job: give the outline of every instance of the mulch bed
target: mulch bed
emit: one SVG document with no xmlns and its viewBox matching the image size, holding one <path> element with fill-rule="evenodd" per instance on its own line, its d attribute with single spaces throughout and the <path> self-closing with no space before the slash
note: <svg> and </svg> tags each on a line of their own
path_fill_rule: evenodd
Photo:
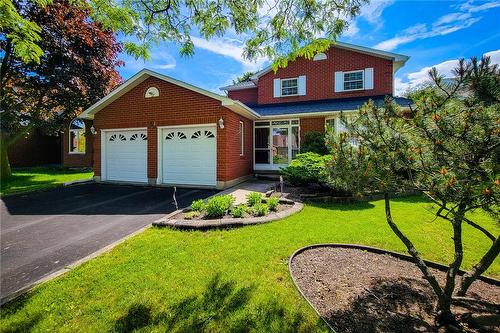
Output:
<svg viewBox="0 0 500 333">
<path fill-rule="evenodd" d="M 434 325 L 434 307 L 436 299 L 427 281 L 423 279 L 420 271 L 413 263 L 385 254 L 377 254 L 356 249 L 322 247 L 305 250 L 294 257 L 291 264 L 291 271 L 300 289 L 327 322 L 338 332 L 444 332 L 443 328 L 439 331 Z M 496 304 L 500 304 L 500 288 L 482 281 L 476 281 L 470 288 L 467 296 L 484 300 Z M 497 317 L 488 317 L 488 327 L 481 330 L 464 324 L 462 328 L 464 332 L 500 332 L 500 323 Z M 459 316 L 465 317 L 470 309 L 454 306 L 452 311 Z M 443 286 L 445 279 L 445 273 L 434 269 L 430 269 Z"/>
<path fill-rule="evenodd" d="M 186 210 L 178 213 L 170 218 L 175 219 L 180 221 L 205 220 L 210 221 L 211 219 L 205 217 L 203 214 L 199 216 L 194 219 L 186 219 L 184 214 L 190 210 Z M 276 211 L 270 211 L 268 215 L 265 216 L 273 216 L 277 214 L 277 213 L 281 213 L 286 211 L 290 209 L 294 206 L 294 202 L 286 203 L 282 203 L 284 202 L 280 203 Z M 220 220 L 233 219 L 231 215 L 227 214 L 221 218 L 213 219 L 216 220 Z M 247 213 L 245 213 L 242 218 L 249 218 L 253 217 L 253 216 Z"/>
</svg>

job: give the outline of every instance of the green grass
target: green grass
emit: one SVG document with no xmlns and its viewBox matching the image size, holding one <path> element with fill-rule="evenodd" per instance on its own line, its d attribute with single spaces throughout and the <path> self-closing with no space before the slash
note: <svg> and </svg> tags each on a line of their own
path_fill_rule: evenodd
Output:
<svg viewBox="0 0 500 333">
<path fill-rule="evenodd" d="M 231 230 L 195 231 L 191 232 L 152 228 L 118 246 L 112 251 L 86 263 L 63 276 L 38 287 L 30 294 L 2 309 L 0 320 L 0 332 L 30 331 L 95 332 L 118 331 L 166 332 L 237 331 L 243 327 L 250 327 L 259 332 L 305 332 L 328 331 L 326 327 L 294 288 L 287 267 L 288 258 L 297 249 L 309 244 L 330 242 L 363 244 L 403 252 L 404 248 L 385 222 L 382 201 L 344 205 L 307 205 L 302 212 L 281 221 Z M 409 236 L 427 259 L 448 263 L 452 257 L 451 229 L 446 221 L 434 219 L 429 203 L 418 197 L 394 200 L 393 213 L 396 222 Z M 480 233 L 466 225 L 464 230 L 465 268 L 471 268 L 491 242 Z M 485 215 L 476 212 L 472 217 L 497 235 L 500 227 Z M 500 277 L 500 263 L 497 259 L 488 272 L 490 276 Z"/>
<path fill-rule="evenodd" d="M 88 179 L 93 176 L 93 172 L 78 170 L 72 170 L 67 168 L 33 167 L 35 168 L 17 169 L 13 170 L 12 176 L 0 183 L 0 195 L 10 194 L 20 192 L 24 192 L 50 188 L 61 185 L 66 182 L 84 179 Z"/>
</svg>

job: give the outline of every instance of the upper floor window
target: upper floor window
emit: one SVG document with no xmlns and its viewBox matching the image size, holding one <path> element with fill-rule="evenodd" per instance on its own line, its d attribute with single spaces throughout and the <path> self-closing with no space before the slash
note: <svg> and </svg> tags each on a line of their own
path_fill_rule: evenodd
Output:
<svg viewBox="0 0 500 333">
<path fill-rule="evenodd" d="M 86 149 L 85 125 L 84 121 L 81 119 L 75 119 L 71 121 L 69 128 L 69 153 L 77 153 L 84 154 Z"/>
<path fill-rule="evenodd" d="M 292 78 L 288 79 L 281 79 L 281 96 L 287 96 L 298 95 L 298 78 Z"/>
<path fill-rule="evenodd" d="M 364 71 L 362 70 L 358 70 L 360 71 L 344 72 L 344 76 L 343 89 L 344 91 L 351 90 L 359 90 L 364 88 Z"/>
</svg>

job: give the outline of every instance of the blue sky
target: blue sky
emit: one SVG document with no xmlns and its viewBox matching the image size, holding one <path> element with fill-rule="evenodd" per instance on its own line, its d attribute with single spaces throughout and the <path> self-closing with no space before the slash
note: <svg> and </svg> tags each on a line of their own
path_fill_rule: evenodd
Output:
<svg viewBox="0 0 500 333">
<path fill-rule="evenodd" d="M 458 59 L 487 54 L 491 56 L 493 62 L 500 63 L 500 2 L 491 0 L 433 1 L 376 0 L 363 7 L 360 15 L 351 23 L 349 29 L 338 39 L 341 41 L 390 51 L 407 55 L 411 57 L 405 66 L 396 73 L 396 92 L 400 93 L 411 87 L 424 82 L 427 78 L 427 70 L 435 65 L 443 74 L 448 75 Z M 152 49 L 150 61 L 136 60 L 124 54 L 120 55 L 126 66 L 119 69 L 123 78 L 127 79 L 142 68 L 148 68 L 212 91 L 220 93 L 219 87 L 229 84 L 236 77 L 247 70 L 257 70 L 268 64 L 265 58 L 252 63 L 242 57 L 243 39 L 235 36 L 206 40 L 194 37 L 195 55 L 187 58 L 179 56 L 179 47 L 172 43 L 163 43 Z"/>
</svg>

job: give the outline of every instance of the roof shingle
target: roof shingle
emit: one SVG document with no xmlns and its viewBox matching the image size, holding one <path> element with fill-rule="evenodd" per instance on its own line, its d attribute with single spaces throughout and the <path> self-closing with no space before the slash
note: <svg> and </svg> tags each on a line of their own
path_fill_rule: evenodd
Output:
<svg viewBox="0 0 500 333">
<path fill-rule="evenodd" d="M 356 110 L 369 100 L 373 100 L 376 105 L 380 106 L 383 104 L 385 96 L 373 96 L 371 97 L 338 99 L 292 103 L 288 103 L 272 104 L 251 106 L 251 108 L 261 116 L 266 116 L 289 115 L 322 112 L 330 112 L 339 111 Z M 408 106 L 412 104 L 412 100 L 402 97 L 395 97 L 394 101 L 401 106 Z"/>
</svg>

